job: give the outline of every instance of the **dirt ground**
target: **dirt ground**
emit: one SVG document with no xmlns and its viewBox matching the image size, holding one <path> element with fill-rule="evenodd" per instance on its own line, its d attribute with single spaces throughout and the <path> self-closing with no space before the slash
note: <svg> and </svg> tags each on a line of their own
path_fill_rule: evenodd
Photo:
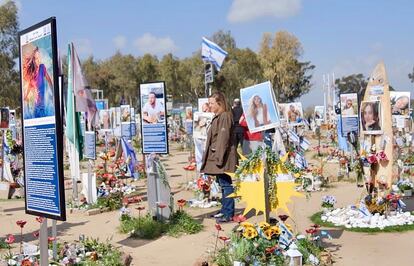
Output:
<svg viewBox="0 0 414 266">
<path fill-rule="evenodd" d="M 90 216 L 80 210 L 68 213 L 66 222 L 58 222 L 58 237 L 60 241 L 78 239 L 81 234 L 92 237 L 110 241 L 132 255 L 133 259 L 133 265 L 168 265 L 185 266 L 194 265 L 198 261 L 208 258 L 209 252 L 214 248 L 215 232 L 214 226 L 215 221 L 208 217 L 219 208 L 201 209 L 186 208 L 187 211 L 202 222 L 205 230 L 197 234 L 176 238 L 165 236 L 155 240 L 149 241 L 130 239 L 127 235 L 118 233 L 119 215 L 118 211 L 111 212 Z M 335 265 L 413 265 L 414 254 L 412 251 L 414 232 L 371 234 L 349 232 L 337 229 L 328 229 L 334 240 L 324 240 L 328 248 L 334 253 Z M 353 182 L 334 182 L 326 191 L 313 193 L 310 198 L 295 198 L 290 206 L 289 205 L 296 231 L 303 232 L 311 223 L 307 217 L 320 210 L 321 197 L 328 194 L 336 197 L 338 207 L 357 203 L 363 192 L 363 188 L 358 188 Z M 24 240 L 29 242 L 36 243 L 32 233 L 39 230 L 39 224 L 35 221 L 35 217 L 24 214 L 24 200 L 0 201 L 0 237 L 2 238 L 11 233 L 16 236 L 16 243 L 19 239 L 20 230 L 14 222 L 23 219 L 29 222 L 24 229 Z M 194 197 L 193 192 L 185 190 L 185 184 L 195 176 L 195 172 L 187 172 L 182 169 L 187 164 L 188 152 L 180 152 L 173 146 L 170 151 L 172 155 L 164 159 L 175 200 L 182 198 L 189 200 Z M 229 233 L 235 223 L 223 224 L 224 232 Z M 137 185 L 145 192 L 145 181 L 138 181 Z M 328 164 L 326 168 L 333 176 L 336 170 Z M 251 217 L 250 221 L 260 221 L 262 217 Z M 237 210 L 242 211 L 243 205 L 238 202 Z M 132 204 L 131 209 L 133 215 L 138 215 Z M 18 250 L 18 245 L 14 244 L 14 249 Z"/>
</svg>

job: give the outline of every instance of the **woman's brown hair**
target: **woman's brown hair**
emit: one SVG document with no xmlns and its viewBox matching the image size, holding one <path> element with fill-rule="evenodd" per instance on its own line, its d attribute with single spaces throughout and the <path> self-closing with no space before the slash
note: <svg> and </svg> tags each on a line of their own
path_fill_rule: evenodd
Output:
<svg viewBox="0 0 414 266">
<path fill-rule="evenodd" d="M 217 92 L 212 93 L 209 97 L 210 98 L 214 98 L 218 105 L 222 107 L 224 112 L 227 112 L 229 110 L 225 96 L 222 92 L 217 91 Z"/>
</svg>

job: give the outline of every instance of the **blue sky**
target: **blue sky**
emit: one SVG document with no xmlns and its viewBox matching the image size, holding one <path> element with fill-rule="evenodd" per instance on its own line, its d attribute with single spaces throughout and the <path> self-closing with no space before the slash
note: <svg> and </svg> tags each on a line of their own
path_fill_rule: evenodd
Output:
<svg viewBox="0 0 414 266">
<path fill-rule="evenodd" d="M 201 36 L 211 36 L 217 29 L 230 30 L 239 48 L 249 47 L 257 52 L 264 31 L 274 33 L 280 30 L 286 30 L 292 33 L 301 41 L 304 51 L 303 60 L 311 61 L 315 66 L 312 91 L 301 99 L 305 107 L 314 104 L 323 104 L 322 95 L 322 74 L 335 73 L 335 77 L 356 73 L 362 73 L 368 76 L 378 61 L 384 60 L 388 73 L 389 81 L 396 89 L 414 92 L 413 87 L 407 76 L 414 66 L 414 36 L 411 31 L 414 27 L 412 16 L 414 1 L 404 0 L 397 1 L 377 0 L 342 0 L 212 0 L 206 1 L 184 0 L 175 1 L 167 0 L 117 1 L 79 0 L 65 1 L 39 0 L 18 0 L 19 16 L 21 30 L 51 16 L 57 17 L 58 41 L 61 50 L 66 51 L 66 46 L 69 41 L 74 42 L 82 59 L 92 54 L 100 60 L 111 56 L 118 50 L 125 54 L 129 53 L 138 56 L 148 52 L 161 56 L 169 51 L 181 58 L 189 56 L 201 46 Z"/>
</svg>

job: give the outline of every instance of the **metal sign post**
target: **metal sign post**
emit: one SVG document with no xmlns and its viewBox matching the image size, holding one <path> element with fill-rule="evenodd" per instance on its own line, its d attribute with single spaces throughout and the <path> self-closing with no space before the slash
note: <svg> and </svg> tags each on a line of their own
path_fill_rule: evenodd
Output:
<svg viewBox="0 0 414 266">
<path fill-rule="evenodd" d="M 44 218 L 42 224 L 41 222 L 40 231 L 39 241 L 40 251 L 40 265 L 43 266 L 47 266 L 49 265 L 48 256 L 49 258 L 48 249 L 48 237 L 47 222 L 47 218 Z"/>
<path fill-rule="evenodd" d="M 205 94 L 207 98 L 211 93 L 211 90 L 210 83 L 213 83 L 214 79 L 214 68 L 212 64 L 211 63 L 207 63 L 206 65 L 205 63 L 205 69 L 204 67 L 205 73 L 204 71 L 205 77 Z"/>
</svg>

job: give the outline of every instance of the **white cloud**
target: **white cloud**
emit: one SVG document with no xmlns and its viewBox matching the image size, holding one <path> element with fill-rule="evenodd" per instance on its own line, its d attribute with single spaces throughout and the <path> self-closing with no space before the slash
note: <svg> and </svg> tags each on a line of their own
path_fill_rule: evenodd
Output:
<svg viewBox="0 0 414 266">
<path fill-rule="evenodd" d="M 93 53 L 92 44 L 91 40 L 84 38 L 79 38 L 81 39 L 77 39 L 73 40 L 74 45 L 77 52 L 79 56 L 88 56 L 92 54 Z"/>
<path fill-rule="evenodd" d="M 122 35 L 119 35 L 114 38 L 113 37 L 113 42 L 116 48 L 119 49 L 123 49 L 126 45 L 127 41 L 126 37 Z"/>
<path fill-rule="evenodd" d="M 282 18 L 289 17 L 295 15 L 300 11 L 301 7 L 301 0 L 233 0 L 227 19 L 231 22 L 235 23 L 240 22 L 245 22 L 253 20 L 257 18 L 264 17 L 271 17 Z"/>
<path fill-rule="evenodd" d="M 157 37 L 149 33 L 145 33 L 145 34 L 138 38 L 134 41 L 134 45 L 140 52 L 144 53 L 148 53 L 156 55 L 161 55 L 172 52 L 174 52 L 179 49 L 178 48 L 170 37 Z"/>
</svg>

